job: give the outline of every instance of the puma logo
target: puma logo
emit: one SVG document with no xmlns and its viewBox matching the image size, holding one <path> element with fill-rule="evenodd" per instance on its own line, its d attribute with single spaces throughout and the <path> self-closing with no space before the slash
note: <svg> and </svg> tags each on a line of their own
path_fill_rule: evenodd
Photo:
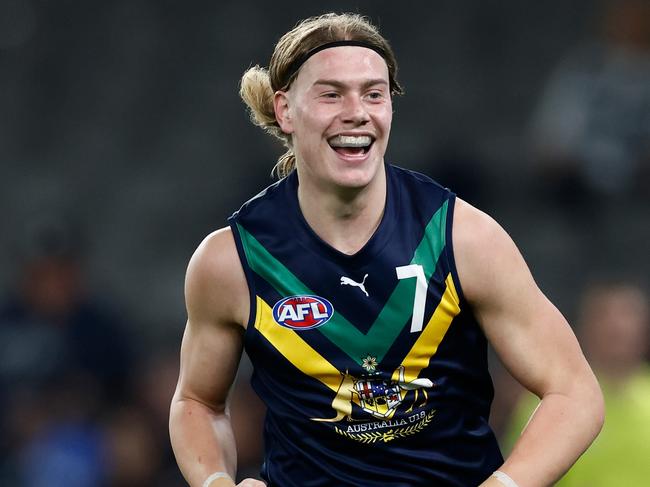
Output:
<svg viewBox="0 0 650 487">
<path fill-rule="evenodd" d="M 347 277 L 343 276 L 341 276 L 340 280 L 340 284 L 343 285 L 347 285 L 360 288 L 363 293 L 368 297 L 369 295 L 365 288 L 365 281 L 369 274 L 365 274 L 363 280 L 359 283 Z"/>
</svg>

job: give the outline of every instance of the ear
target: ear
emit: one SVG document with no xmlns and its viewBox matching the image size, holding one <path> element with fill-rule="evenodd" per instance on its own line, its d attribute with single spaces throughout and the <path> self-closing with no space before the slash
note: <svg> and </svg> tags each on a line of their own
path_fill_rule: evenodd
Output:
<svg viewBox="0 0 650 487">
<path fill-rule="evenodd" d="M 275 92 L 273 101 L 275 114 L 276 119 L 282 131 L 287 134 L 292 134 L 294 130 L 291 117 L 289 103 L 289 97 L 287 92 L 283 91 Z"/>
</svg>

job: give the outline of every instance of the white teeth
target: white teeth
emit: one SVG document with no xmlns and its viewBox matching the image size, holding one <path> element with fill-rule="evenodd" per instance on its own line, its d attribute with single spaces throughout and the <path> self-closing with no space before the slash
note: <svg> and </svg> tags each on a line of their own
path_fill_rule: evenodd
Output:
<svg viewBox="0 0 650 487">
<path fill-rule="evenodd" d="M 329 144 L 333 147 L 365 147 L 369 146 L 372 142 L 371 137 L 367 136 L 349 136 L 339 135 L 329 140 Z"/>
</svg>

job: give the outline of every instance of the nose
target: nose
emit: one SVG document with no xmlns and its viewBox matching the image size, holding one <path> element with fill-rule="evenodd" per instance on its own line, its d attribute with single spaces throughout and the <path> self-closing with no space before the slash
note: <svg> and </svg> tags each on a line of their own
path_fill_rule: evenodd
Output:
<svg viewBox="0 0 650 487">
<path fill-rule="evenodd" d="M 351 123 L 358 126 L 365 124 L 369 121 L 369 115 L 361 97 L 354 95 L 350 95 L 344 98 L 344 101 L 342 117 L 344 123 Z"/>
</svg>

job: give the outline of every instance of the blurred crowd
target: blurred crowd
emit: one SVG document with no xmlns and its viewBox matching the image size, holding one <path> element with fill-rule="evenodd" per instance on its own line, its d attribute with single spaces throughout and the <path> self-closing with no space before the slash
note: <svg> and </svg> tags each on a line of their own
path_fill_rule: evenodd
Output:
<svg viewBox="0 0 650 487">
<path fill-rule="evenodd" d="M 14 292 L 0 301 L 0 429 L 0 485 L 33 487 L 40 486 L 177 486 L 182 484 L 172 456 L 167 433 L 168 406 L 178 373 L 176 349 L 170 354 L 162 348 L 152 350 L 136 341 L 129 318 L 109 299 L 96 297 L 86 285 L 83 251 L 76 233 L 55 225 L 38 229 L 18 257 Z"/>
<path fill-rule="evenodd" d="M 605 1 L 592 35 L 568 51 L 543 84 L 523 138 L 525 178 L 499 185 L 527 199 L 520 205 L 513 227 L 523 251 L 533 253 L 533 273 L 559 283 L 564 291 L 557 303 L 570 321 L 606 393 L 607 417 L 603 433 L 560 485 L 642 487 L 650 476 L 650 366 L 650 303 L 648 295 L 650 236 L 650 4 L 645 0 Z M 35 230 L 13 257 L 8 294 L 0 297 L 0 485 L 23 487 L 169 487 L 185 485 L 172 457 L 167 425 L 169 404 L 178 374 L 179 334 L 157 342 L 138 330 L 140 322 L 117 297 L 98 292 L 91 283 L 82 229 L 66 227 L 65 216 Z M 501 209 L 491 188 L 500 169 L 484 164 L 485 156 L 460 139 L 436 151 L 425 171 L 454 190 L 463 198 L 482 207 Z M 260 463 L 263 408 L 248 385 L 249 366 L 245 356 L 230 405 L 238 446 L 240 476 L 255 475 Z M 506 453 L 524 426 L 538 399 L 523 392 L 495 360 L 493 366 L 496 391 L 492 422 Z"/>
</svg>

